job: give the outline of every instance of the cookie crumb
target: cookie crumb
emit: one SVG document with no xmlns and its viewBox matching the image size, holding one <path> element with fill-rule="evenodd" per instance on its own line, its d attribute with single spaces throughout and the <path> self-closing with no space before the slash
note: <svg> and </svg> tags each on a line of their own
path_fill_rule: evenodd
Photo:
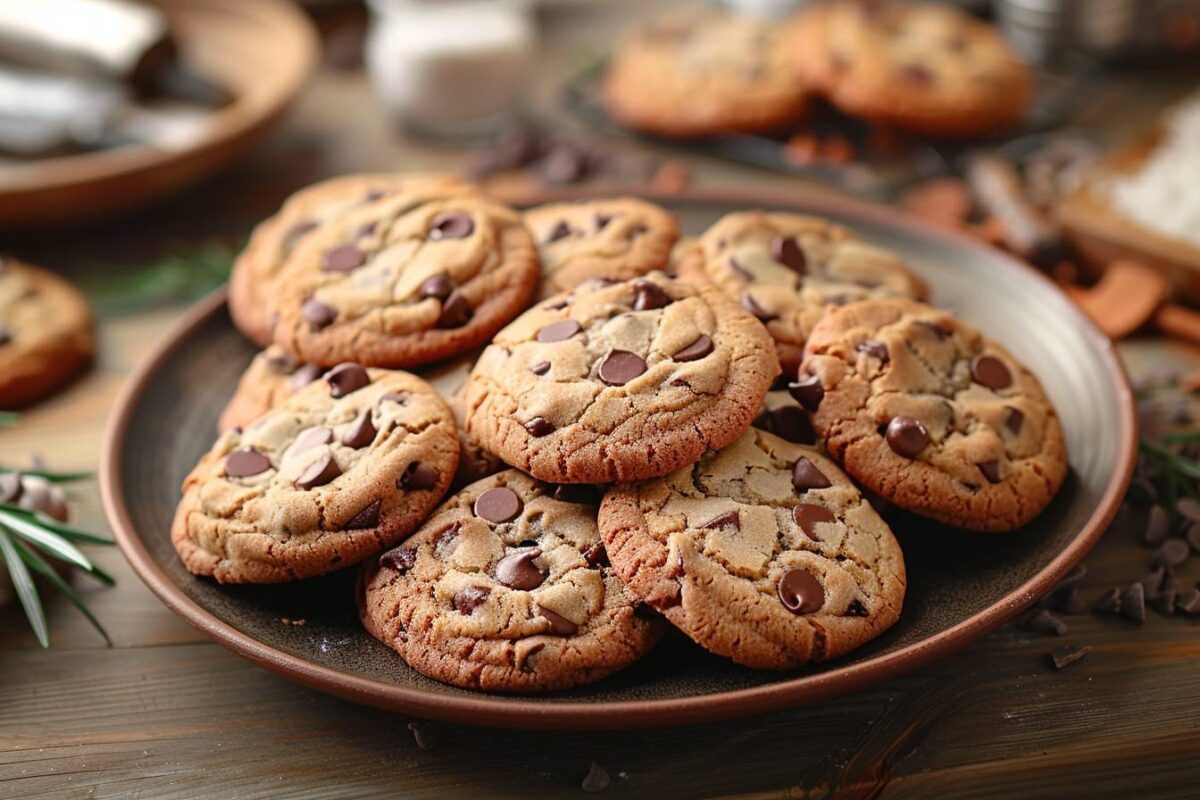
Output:
<svg viewBox="0 0 1200 800">
<path fill-rule="evenodd" d="M 436 733 L 432 725 L 428 723 L 418 722 L 410 722 L 407 726 L 412 733 L 419 749 L 423 751 L 429 751 L 435 746 L 437 739 Z"/>
<path fill-rule="evenodd" d="M 1082 659 L 1091 651 L 1091 647 L 1086 645 L 1064 645 L 1053 650 L 1050 655 L 1050 659 L 1053 666 L 1056 670 L 1061 670 Z"/>
<path fill-rule="evenodd" d="M 611 782 L 611 777 L 607 770 L 597 762 L 591 761 L 589 771 L 583 780 L 581 786 L 585 792 L 594 793 L 601 792 L 608 788 Z"/>
</svg>

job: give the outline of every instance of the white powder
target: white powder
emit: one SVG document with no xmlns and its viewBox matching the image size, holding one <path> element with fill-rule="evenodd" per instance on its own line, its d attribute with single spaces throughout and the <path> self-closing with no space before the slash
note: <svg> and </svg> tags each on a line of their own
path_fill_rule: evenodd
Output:
<svg viewBox="0 0 1200 800">
<path fill-rule="evenodd" d="M 1137 172 L 1112 181 L 1110 191 L 1111 204 L 1124 216 L 1155 232 L 1200 246 L 1200 94 L 1178 105 L 1168 115 L 1164 137 Z"/>
</svg>

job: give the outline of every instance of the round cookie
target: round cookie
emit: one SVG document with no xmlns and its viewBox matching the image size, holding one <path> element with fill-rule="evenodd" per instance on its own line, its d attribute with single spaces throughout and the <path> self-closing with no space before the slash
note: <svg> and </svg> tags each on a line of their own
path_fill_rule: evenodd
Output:
<svg viewBox="0 0 1200 800">
<path fill-rule="evenodd" d="M 670 473 L 737 438 L 758 413 L 762 399 L 780 369 L 769 337 L 755 319 L 708 284 L 693 287 L 658 272 L 620 283 L 586 282 L 571 294 L 538 304 L 499 333 L 475 366 L 465 390 L 467 433 L 491 452 L 540 479 L 560 483 L 606 483 L 647 478 Z"/>
<path fill-rule="evenodd" d="M 279 405 L 297 391 L 321 377 L 326 370 L 316 364 L 299 362 L 280 346 L 273 345 L 255 355 L 240 379 L 237 388 L 223 410 L 218 420 L 218 431 L 223 433 L 236 427 L 244 427 L 271 409 Z"/>
<path fill-rule="evenodd" d="M 311 577 L 349 566 L 396 544 L 414 530 L 446 493 L 458 462 L 458 441 L 451 412 L 426 382 L 406 373 L 366 369 L 352 363 L 330 369 L 324 379 L 310 384 L 244 429 L 226 431 L 186 478 L 172 528 L 172 541 L 188 571 L 227 583 L 275 583 Z"/>
<path fill-rule="evenodd" d="M 635 198 L 617 198 L 570 203 L 556 203 L 541 206 L 525 211 L 524 218 L 539 247 L 542 275 L 537 295 L 542 299 L 570 290 L 589 278 L 630 279 L 652 271 L 666 269 L 673 245 L 680 235 L 674 216 L 657 205 Z"/>
<path fill-rule="evenodd" d="M 86 301 L 74 286 L 49 271 L 10 259 L 0 259 L 0 409 L 19 408 L 53 391 L 77 373 L 91 361 L 95 350 L 94 321 Z"/>
<path fill-rule="evenodd" d="M 513 469 L 472 484 L 449 499 L 412 538 L 364 568 L 360 606 L 361 621 L 372 635 L 398 652 L 410 666 L 433 679 L 473 689 L 524 693 L 557 690 L 596 681 L 636 661 L 655 644 L 664 627 L 658 616 L 639 612 L 640 604 L 609 568 L 596 524 L 598 494 L 583 487 L 548 487 Z"/>
<path fill-rule="evenodd" d="M 799 68 L 799 77 L 822 91 L 835 106 L 849 115 L 925 135 L 955 137 L 976 137 L 1016 125 L 1024 115 L 1033 97 L 1032 72 L 995 27 L 945 4 L 880 2 L 869 3 L 839 2 L 813 6 L 803 10 L 787 28 L 784 38 Z"/>
<path fill-rule="evenodd" d="M 979 531 L 1010 531 L 1026 524 L 1044 509 L 1064 481 L 1068 464 L 1065 441 L 1057 413 L 1035 377 L 1000 346 L 950 314 L 916 302 L 892 300 L 860 302 L 830 312 L 811 334 L 797 388 L 808 398 L 815 426 L 831 455 L 862 485 L 898 506 L 948 524 Z"/>
<path fill-rule="evenodd" d="M 697 464 L 660 479 L 611 487 L 603 501 L 598 522 L 613 568 L 630 589 L 700 645 L 744 665 L 761 669 L 786 669 L 839 656 L 877 636 L 898 620 L 907 581 L 903 557 L 894 535 L 845 474 L 815 448 L 792 444 L 770 434 L 752 429 L 722 451 L 706 454 Z"/>
<path fill-rule="evenodd" d="M 862 299 L 888 297 L 925 298 L 926 285 L 908 269 L 898 256 L 860 240 L 852 231 L 822 219 L 795 214 L 749 211 L 730 214 L 715 222 L 683 256 L 679 268 L 681 278 L 712 281 L 764 323 L 774 340 L 784 372 L 794 374 L 801 361 L 805 339 L 828 307 Z"/>
<path fill-rule="evenodd" d="M 518 213 L 466 186 L 449 188 L 433 185 L 395 192 L 339 215 L 305 237 L 271 285 L 278 294 L 278 318 L 272 332 L 274 341 L 303 360 L 328 365 L 350 360 L 374 366 L 412 366 L 445 359 L 481 345 L 524 307 L 534 291 L 539 271 L 536 248 Z"/>
<path fill-rule="evenodd" d="M 796 66 L 777 27 L 745 17 L 732 16 L 713 9 L 692 9 L 673 12 L 655 22 L 627 33 L 610 60 L 602 88 L 605 107 L 612 117 L 629 127 L 657 134 L 684 137 L 779 130 L 795 123 L 807 111 L 809 91 L 796 77 Z"/>
</svg>

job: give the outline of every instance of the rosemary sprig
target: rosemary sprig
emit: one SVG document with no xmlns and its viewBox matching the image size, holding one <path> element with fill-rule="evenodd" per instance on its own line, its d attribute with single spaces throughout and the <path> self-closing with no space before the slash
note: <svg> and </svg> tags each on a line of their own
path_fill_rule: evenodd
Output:
<svg viewBox="0 0 1200 800">
<path fill-rule="evenodd" d="M 15 473 L 42 478 L 52 483 L 60 483 L 75 482 L 92 479 L 94 473 L 85 471 L 71 472 L 56 472 L 40 469 L 17 469 L 5 467 L 0 467 L 0 474 L 9 473 Z"/>
<path fill-rule="evenodd" d="M 173 252 L 156 260 L 115 275 L 110 270 L 99 273 L 102 277 L 84 284 L 84 289 L 100 312 L 106 315 L 122 315 L 157 306 L 179 303 L 189 303 L 202 297 L 227 280 L 237 247 L 218 241 L 211 241 L 204 244 L 180 247 Z"/>
<path fill-rule="evenodd" d="M 16 412 L 4 411 L 0 411 L 0 427 L 13 427 L 17 422 L 20 416 Z"/>
</svg>

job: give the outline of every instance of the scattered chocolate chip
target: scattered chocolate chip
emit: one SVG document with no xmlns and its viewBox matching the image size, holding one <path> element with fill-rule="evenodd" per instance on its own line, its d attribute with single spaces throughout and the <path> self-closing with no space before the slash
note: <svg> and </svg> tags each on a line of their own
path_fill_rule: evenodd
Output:
<svg viewBox="0 0 1200 800">
<path fill-rule="evenodd" d="M 978 468 L 991 485 L 1001 482 L 1000 467 L 1000 462 L 993 459 L 977 464 Z"/>
<path fill-rule="evenodd" d="M 820 471 L 812 461 L 805 457 L 800 457 L 793 466 L 793 486 L 800 491 L 828 488 L 832 485 L 828 478 Z"/>
<path fill-rule="evenodd" d="M 755 299 L 747 289 L 741 295 L 741 303 L 743 307 L 751 313 L 758 319 L 765 322 L 776 319 L 778 316 L 763 308 Z"/>
<path fill-rule="evenodd" d="M 1052 632 L 1060 636 L 1064 635 L 1069 631 L 1066 623 L 1048 610 L 1041 609 L 1024 621 L 1024 627 L 1034 632 Z"/>
<path fill-rule="evenodd" d="M 437 215 L 432 219 L 428 233 L 428 238 L 434 241 L 463 239 L 469 236 L 474 232 L 475 226 L 471 217 L 463 213 L 455 212 L 445 212 Z"/>
<path fill-rule="evenodd" d="M 1152 599 L 1152 605 L 1156 612 L 1164 616 L 1173 616 L 1177 610 L 1176 605 L 1179 592 L 1173 589 L 1168 589 L 1161 592 Z"/>
<path fill-rule="evenodd" d="M 1022 430 L 1024 419 L 1024 415 L 1022 411 L 1018 409 L 1010 407 L 1008 416 L 1005 424 L 1008 429 L 1014 436 L 1018 436 Z"/>
<path fill-rule="evenodd" d="M 333 432 L 330 428 L 323 426 L 317 426 L 306 430 L 297 436 L 288 454 L 290 459 L 315 447 L 330 444 L 333 440 Z"/>
<path fill-rule="evenodd" d="M 542 361 L 532 366 L 530 370 L 534 375 L 543 376 L 550 370 L 551 366 L 550 362 L 546 361 Z"/>
<path fill-rule="evenodd" d="M 1145 596 L 1151 598 L 1157 597 L 1162 588 L 1164 580 L 1166 576 L 1166 567 L 1160 566 L 1155 570 L 1142 578 L 1140 582 L 1143 586 Z"/>
<path fill-rule="evenodd" d="M 557 484 L 549 495 L 556 501 L 579 504 L 598 505 L 601 499 L 601 493 L 598 488 L 590 484 Z"/>
<path fill-rule="evenodd" d="M 1105 614 L 1116 614 L 1120 612 L 1121 608 L 1121 593 L 1119 588 L 1113 588 L 1104 594 L 1096 603 L 1093 608 L 1096 613 Z"/>
<path fill-rule="evenodd" d="M 415 741 L 419 749 L 423 751 L 429 751 L 435 746 L 437 739 L 434 728 L 430 724 L 421 722 L 413 722 L 408 724 L 408 729 L 412 732 Z"/>
<path fill-rule="evenodd" d="M 644 359 L 632 352 L 621 350 L 613 350 L 600 367 L 598 373 L 601 380 L 605 383 L 612 386 L 621 386 L 638 377 L 646 371 L 647 365 Z"/>
<path fill-rule="evenodd" d="M 1130 621 L 1141 623 L 1146 620 L 1145 595 L 1144 588 L 1141 583 L 1135 582 L 1126 587 L 1120 594 L 1120 613 Z"/>
<path fill-rule="evenodd" d="M 335 272 L 350 272 L 362 266 L 366 260 L 366 254 L 353 244 L 345 244 L 327 250 L 322 257 L 321 270 Z"/>
<path fill-rule="evenodd" d="M 1185 497 L 1179 499 L 1176 503 L 1175 507 L 1178 514 L 1183 518 L 1192 523 L 1196 523 L 1200 522 L 1200 502 L 1190 497 Z"/>
<path fill-rule="evenodd" d="M 793 443 L 811 445 L 816 443 L 816 433 L 807 414 L 797 406 L 786 405 L 777 408 L 765 413 L 765 428 L 786 440 Z"/>
<path fill-rule="evenodd" d="M 801 377 L 798 381 L 787 383 L 787 390 L 796 401 L 806 410 L 811 413 L 816 412 L 824 396 L 824 388 L 818 376 Z"/>
<path fill-rule="evenodd" d="M 1164 542 L 1169 535 L 1170 523 L 1169 515 L 1165 508 L 1156 504 L 1149 509 L 1146 526 L 1143 535 L 1143 542 L 1148 546 L 1156 547 Z"/>
<path fill-rule="evenodd" d="M 325 328 L 337 318 L 336 310 L 330 306 L 314 299 L 309 299 L 302 304 L 302 316 L 316 330 Z"/>
<path fill-rule="evenodd" d="M 372 421 L 371 412 L 368 408 L 358 416 L 342 434 L 340 440 L 343 445 L 355 449 L 359 449 L 372 443 L 378 431 Z"/>
<path fill-rule="evenodd" d="M 250 449 L 241 449 L 230 453 L 225 462 L 225 474 L 229 477 L 243 478 L 256 475 L 271 469 L 272 465 L 269 459 L 266 455 Z"/>
<path fill-rule="evenodd" d="M 886 439 L 892 450 L 902 457 L 913 459 L 929 444 L 929 434 L 927 429 L 921 421 L 909 416 L 897 416 L 888 423 L 886 434 Z"/>
<path fill-rule="evenodd" d="M 736 530 L 740 530 L 740 518 L 738 510 L 734 509 L 719 515 L 705 523 L 701 527 L 707 529 L 713 529 L 732 528 Z"/>
<path fill-rule="evenodd" d="M 1190 587 L 1179 592 L 1176 598 L 1176 608 L 1185 614 L 1189 615 L 1194 615 L 1200 612 L 1200 590 L 1195 587 Z"/>
<path fill-rule="evenodd" d="M 1054 648 L 1050 655 L 1051 662 L 1056 669 L 1060 670 L 1083 659 L 1091 650 L 1091 646 L 1081 645 L 1065 645 Z"/>
<path fill-rule="evenodd" d="M 795 521 L 809 538 L 817 541 L 821 539 L 816 533 L 816 524 L 836 522 L 836 516 L 825 507 L 814 504 L 800 503 L 793 508 L 792 516 Z"/>
<path fill-rule="evenodd" d="M 552 343 L 566 340 L 580 332 L 581 326 L 575 320 L 567 319 L 546 325 L 537 331 L 537 341 L 541 343 Z"/>
<path fill-rule="evenodd" d="M 330 387 L 330 395 L 335 398 L 341 398 L 370 384 L 370 377 L 366 370 L 360 365 L 348 362 L 340 364 L 332 369 L 326 374 L 325 379 Z"/>
<path fill-rule="evenodd" d="M 548 632 L 550 635 L 563 636 L 573 636 L 578 630 L 578 626 L 570 620 L 539 604 L 537 606 L 538 614 L 549 621 L 550 625 Z"/>
<path fill-rule="evenodd" d="M 1135 475 L 1129 487 L 1126 499 L 1134 504 L 1144 506 L 1154 504 L 1159 501 L 1159 496 L 1157 490 L 1151 481 L 1144 477 Z"/>
<path fill-rule="evenodd" d="M 453 597 L 453 603 L 456 610 L 461 614 L 468 615 L 472 613 L 474 609 L 486 601 L 490 594 L 490 590 L 485 587 L 469 586 L 456 593 Z"/>
<path fill-rule="evenodd" d="M 807 272 L 807 259 L 803 250 L 798 244 L 795 237 L 777 237 L 772 241 L 771 250 L 774 260 L 786 266 L 795 272 L 802 275 Z"/>
<path fill-rule="evenodd" d="M 318 379 L 323 374 L 324 369 L 317 364 L 309 363 L 305 363 L 297 368 L 292 374 L 289 380 L 289 385 L 293 392 L 298 390 Z"/>
<path fill-rule="evenodd" d="M 379 565 L 394 570 L 401 574 L 405 574 L 415 566 L 418 554 L 415 547 L 407 545 L 402 545 L 386 552 L 379 557 Z"/>
<path fill-rule="evenodd" d="M 672 303 L 672 298 L 656 283 L 646 280 L 635 282 L 634 287 L 635 295 L 632 308 L 636 311 L 652 310 L 662 308 Z"/>
<path fill-rule="evenodd" d="M 536 588 L 544 582 L 546 576 L 532 563 L 534 559 L 542 555 L 542 550 L 536 547 L 507 555 L 500 559 L 496 567 L 496 578 L 503 584 L 511 588 L 528 591 Z"/>
<path fill-rule="evenodd" d="M 680 362 L 689 362 L 698 360 L 707 356 L 713 352 L 714 348 L 713 342 L 709 336 L 705 335 L 700 335 L 697 339 L 677 352 L 672 356 L 673 360 Z"/>
<path fill-rule="evenodd" d="M 439 473 L 435 468 L 419 461 L 414 461 L 408 464 L 398 481 L 398 488 L 413 491 L 421 491 L 434 488 L 439 480 Z"/>
<path fill-rule="evenodd" d="M 970 371 L 973 379 L 978 383 L 992 390 L 1001 390 L 1011 385 L 1012 381 L 1011 373 L 1007 366 L 998 358 L 988 355 L 977 355 L 970 361 Z"/>
<path fill-rule="evenodd" d="M 331 454 L 325 453 L 301 472 L 295 483 L 300 489 L 309 490 L 329 483 L 342 474 L 341 470 L 336 461 Z"/>
<path fill-rule="evenodd" d="M 592 568 L 599 568 L 611 566 L 606 549 L 603 543 L 598 542 L 591 545 L 583 555 L 586 563 Z"/>
<path fill-rule="evenodd" d="M 820 609 L 824 605 L 825 594 L 822 585 L 811 573 L 803 569 L 790 569 L 780 579 L 777 586 L 778 596 L 785 607 L 794 614 L 806 614 Z"/>
<path fill-rule="evenodd" d="M 543 244 L 549 244 L 564 238 L 570 235 L 571 229 L 565 220 L 559 220 L 542 241 Z"/>
<path fill-rule="evenodd" d="M 886 344 L 880 341 L 874 340 L 867 340 L 860 343 L 855 347 L 856 351 L 861 352 L 870 357 L 877 359 L 883 364 L 887 364 L 890 360 L 890 355 Z"/>
<path fill-rule="evenodd" d="M 1190 553 L 1190 549 L 1186 541 L 1178 539 L 1168 539 L 1161 545 L 1152 558 L 1152 564 L 1156 566 L 1177 567 L 1187 559 Z"/>
<path fill-rule="evenodd" d="M 364 530 L 378 527 L 382 501 L 382 497 L 373 500 L 353 515 L 343 526 L 343 530 Z"/>
<path fill-rule="evenodd" d="M 606 769 L 596 762 L 592 760 L 587 774 L 582 781 L 581 787 L 585 792 L 594 793 L 603 791 L 608 788 L 611 782 L 610 774 Z"/>
<path fill-rule="evenodd" d="M 548 435 L 556 430 L 555 426 L 549 421 L 544 418 L 539 416 L 533 418 L 526 422 L 523 426 L 531 436 L 538 437 L 542 437 Z"/>
<path fill-rule="evenodd" d="M 755 280 L 754 275 L 747 270 L 738 263 L 735 258 L 731 256 L 728 261 L 729 270 L 743 280 L 748 282 L 752 282 Z"/>
<path fill-rule="evenodd" d="M 422 299 L 433 298 L 444 300 L 452 293 L 455 287 L 453 283 L 445 272 L 440 272 L 425 279 L 418 288 L 418 297 Z"/>
<path fill-rule="evenodd" d="M 455 290 L 443 301 L 441 312 L 436 324 L 439 329 L 452 329 L 462 327 L 473 317 L 473 310 L 465 295 L 460 290 Z"/>
<path fill-rule="evenodd" d="M 520 499 L 514 491 L 507 487 L 496 487 L 486 491 L 476 499 L 473 508 L 477 516 L 497 524 L 507 522 L 513 519 L 520 513 L 522 506 Z"/>
</svg>

